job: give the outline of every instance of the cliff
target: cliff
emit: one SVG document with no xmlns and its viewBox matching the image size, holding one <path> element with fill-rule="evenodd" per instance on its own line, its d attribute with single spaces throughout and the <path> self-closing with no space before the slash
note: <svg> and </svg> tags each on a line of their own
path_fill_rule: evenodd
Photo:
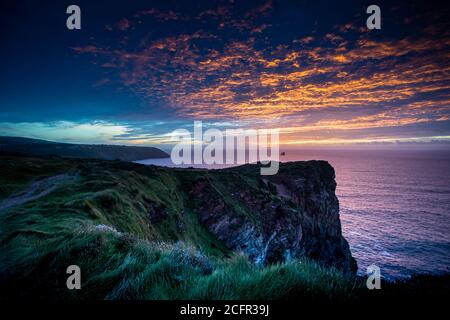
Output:
<svg viewBox="0 0 450 320">
<path fill-rule="evenodd" d="M 263 264 L 283 261 L 306 256 L 327 266 L 333 266 L 349 274 L 356 272 L 356 263 L 351 255 L 347 241 L 342 236 L 339 214 L 339 203 L 335 193 L 336 186 L 334 169 L 325 161 L 281 163 L 278 175 L 260 177 L 258 165 L 246 165 L 241 167 L 200 174 L 192 186 L 190 193 L 190 201 L 194 202 L 193 210 L 197 213 L 202 224 L 230 249 L 244 251 L 256 264 Z"/>
<path fill-rule="evenodd" d="M 305 290 L 305 282 L 325 281 L 324 290 L 354 290 L 354 283 L 343 287 L 341 275 L 354 275 L 356 263 L 342 234 L 339 217 L 339 204 L 335 194 L 334 169 L 325 161 L 282 163 L 276 176 L 260 176 L 258 164 L 220 170 L 184 169 L 166 168 L 114 161 L 50 158 L 0 157 L 0 283 L 8 294 L 26 296 L 37 294 L 44 296 L 67 295 L 64 282 L 65 269 L 68 265 L 77 264 L 84 270 L 84 279 L 93 288 L 80 292 L 77 297 L 148 298 L 165 294 L 154 290 L 160 286 L 170 287 L 166 293 L 170 297 L 176 292 L 185 298 L 184 286 L 203 283 L 201 291 L 188 291 L 196 297 L 211 298 L 203 295 L 218 280 L 220 290 L 216 295 L 231 298 L 226 285 L 238 281 L 244 289 L 249 278 L 237 280 L 231 277 L 244 277 L 247 273 L 258 275 L 254 280 L 264 286 L 269 270 L 280 277 L 280 286 L 284 286 L 288 275 L 292 287 L 286 288 L 286 295 L 293 290 Z M 253 266 L 235 260 L 240 251 Z M 321 266 L 331 266 L 343 272 L 322 271 Z M 19 283 L 30 283 L 31 287 L 27 289 L 20 287 Z M 282 288 L 272 288 L 277 292 L 284 292 Z M 315 262 L 317 266 L 311 264 L 303 259 Z M 222 274 L 228 279 L 216 278 Z M 242 292 L 239 297 L 248 297 Z"/>
</svg>

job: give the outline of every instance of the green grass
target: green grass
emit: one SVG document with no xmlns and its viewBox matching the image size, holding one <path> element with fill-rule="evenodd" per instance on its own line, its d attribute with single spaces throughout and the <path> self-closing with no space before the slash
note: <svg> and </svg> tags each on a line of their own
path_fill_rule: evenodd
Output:
<svg viewBox="0 0 450 320">
<path fill-rule="evenodd" d="M 19 158 L 20 161 L 16 162 L 17 157 L 2 157 L 0 169 L 0 200 L 20 191 L 22 189 L 30 182 L 34 180 L 45 178 L 70 171 L 75 165 L 75 163 L 71 161 L 52 161 L 48 159 L 32 158 Z"/>
<path fill-rule="evenodd" d="M 126 234 L 120 234 L 113 230 L 103 230 L 92 225 L 86 225 L 71 233 L 61 233 L 48 240 L 38 233 L 17 236 L 3 248 L 2 259 L 2 293 L 10 297 L 37 297 L 59 299 L 270 299 L 317 298 L 330 299 L 350 298 L 359 284 L 358 280 L 345 278 L 337 270 L 325 269 L 310 261 L 298 261 L 261 268 L 257 267 L 242 255 L 235 254 L 230 258 L 225 259 L 213 258 L 193 247 L 180 242 L 173 244 L 151 242 L 134 238 Z M 65 268 L 72 264 L 79 265 L 82 271 L 83 286 L 81 291 L 70 291 L 65 288 Z"/>
<path fill-rule="evenodd" d="M 200 179 L 212 179 L 213 186 L 225 193 L 230 190 L 239 191 L 233 177 L 211 178 L 206 171 L 165 169 L 113 161 L 45 159 L 14 157 L 0 157 L 2 190 L 3 197 L 19 192 L 36 179 L 71 171 L 78 176 L 68 184 L 64 184 L 44 197 L 0 212 L 0 299 L 24 298 L 76 299 L 289 299 L 343 301 L 413 295 L 423 292 L 432 295 L 434 290 L 448 294 L 448 277 L 434 278 L 431 288 L 424 279 L 396 284 L 387 283 L 383 295 L 365 290 L 364 279 L 358 277 L 350 278 L 331 268 L 326 268 L 306 259 L 260 267 L 253 264 L 243 255 L 229 250 L 200 224 L 194 211 L 195 203 L 190 202 L 188 194 L 193 181 Z M 70 265 L 79 265 L 82 273 L 82 290 L 67 290 L 66 285 L 66 268 Z M 247 178 L 246 190 L 265 188 L 255 175 L 255 179 Z M 249 214 L 247 208 L 241 207 L 242 214 Z M 238 211 L 230 198 L 230 207 Z M 445 279 L 441 284 L 435 279 Z M 149 212 L 157 214 L 149 218 Z M 263 191 L 274 197 L 268 190 Z"/>
</svg>

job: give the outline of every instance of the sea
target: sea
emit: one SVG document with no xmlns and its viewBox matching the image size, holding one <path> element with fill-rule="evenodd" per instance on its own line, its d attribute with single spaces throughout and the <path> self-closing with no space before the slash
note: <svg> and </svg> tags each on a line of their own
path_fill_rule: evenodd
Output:
<svg viewBox="0 0 450 320">
<path fill-rule="evenodd" d="M 382 277 L 393 280 L 410 277 L 415 274 L 438 274 L 450 271 L 450 150 L 370 149 L 303 149 L 285 151 L 285 155 L 280 157 L 281 162 L 305 160 L 327 160 L 334 168 L 336 173 L 337 193 L 340 205 L 340 217 L 344 236 L 350 244 L 352 254 L 358 262 L 359 274 L 365 274 L 369 265 L 379 266 Z M 142 160 L 138 163 L 175 167 L 170 158 Z M 190 165 L 194 167 L 213 168 L 224 167 L 216 165 Z"/>
</svg>

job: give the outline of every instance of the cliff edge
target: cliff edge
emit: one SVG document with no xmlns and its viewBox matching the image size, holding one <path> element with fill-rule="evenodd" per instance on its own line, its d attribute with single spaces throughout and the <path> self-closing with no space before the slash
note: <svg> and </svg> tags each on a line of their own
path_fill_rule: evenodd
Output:
<svg viewBox="0 0 450 320">
<path fill-rule="evenodd" d="M 318 288 L 320 295 L 347 296 L 354 291 L 357 278 L 344 275 L 355 275 L 356 263 L 341 232 L 338 200 L 335 194 L 334 169 L 325 161 L 281 163 L 278 175 L 261 177 L 258 164 L 218 170 L 163 168 L 118 161 L 58 158 L 38 158 L 0 155 L 0 297 L 40 297 L 78 299 L 229 299 L 234 297 L 257 299 L 309 296 L 311 287 Z M 66 288 L 66 270 L 69 265 L 78 265 L 83 273 L 83 289 L 74 293 Z"/>
<path fill-rule="evenodd" d="M 283 261 L 306 256 L 326 266 L 332 266 L 349 274 L 356 272 L 356 261 L 352 256 L 347 242 L 342 235 L 339 213 L 339 203 L 335 193 L 336 186 L 334 169 L 328 162 L 322 161 L 281 163 L 279 173 L 273 176 L 259 176 L 259 165 L 247 165 L 235 168 L 215 171 L 195 181 L 190 192 L 190 199 L 195 203 L 193 207 L 203 225 L 229 248 L 242 251 L 258 264 L 264 264 Z"/>
</svg>

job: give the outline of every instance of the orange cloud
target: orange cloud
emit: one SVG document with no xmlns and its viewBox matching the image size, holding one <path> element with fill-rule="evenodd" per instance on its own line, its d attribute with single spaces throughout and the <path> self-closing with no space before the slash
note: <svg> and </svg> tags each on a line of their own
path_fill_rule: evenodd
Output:
<svg viewBox="0 0 450 320">
<path fill-rule="evenodd" d="M 106 61 L 101 65 L 119 68 L 121 84 L 145 98 L 161 100 L 179 116 L 202 119 L 250 121 L 267 123 L 275 120 L 289 123 L 282 130 L 288 134 L 326 130 L 335 131 L 379 128 L 448 120 L 450 111 L 449 91 L 450 87 L 450 34 L 439 39 L 418 36 L 392 40 L 376 40 L 354 24 L 345 24 L 322 36 L 310 36 L 298 37 L 293 41 L 267 45 L 264 32 L 270 26 L 257 19 L 270 14 L 273 8 L 271 1 L 266 2 L 243 15 L 248 19 L 238 19 L 232 15 L 232 8 L 223 5 L 212 9 L 205 10 L 190 18 L 195 19 L 209 19 L 217 23 L 218 30 L 187 32 L 146 41 L 132 51 L 121 48 L 110 49 L 92 45 L 74 48 L 75 52 L 102 56 Z M 152 9 L 138 14 L 139 19 L 149 16 L 166 21 L 181 19 L 179 14 Z M 244 41 L 233 37 L 225 42 L 220 33 L 227 28 L 248 33 Z M 311 120 L 307 127 L 290 124 L 319 114 L 318 120 Z M 338 109 L 350 116 L 338 116 L 329 120 L 324 113 Z M 356 39 L 347 38 L 346 33 L 357 33 Z M 371 114 L 361 115 L 365 109 Z"/>
</svg>

